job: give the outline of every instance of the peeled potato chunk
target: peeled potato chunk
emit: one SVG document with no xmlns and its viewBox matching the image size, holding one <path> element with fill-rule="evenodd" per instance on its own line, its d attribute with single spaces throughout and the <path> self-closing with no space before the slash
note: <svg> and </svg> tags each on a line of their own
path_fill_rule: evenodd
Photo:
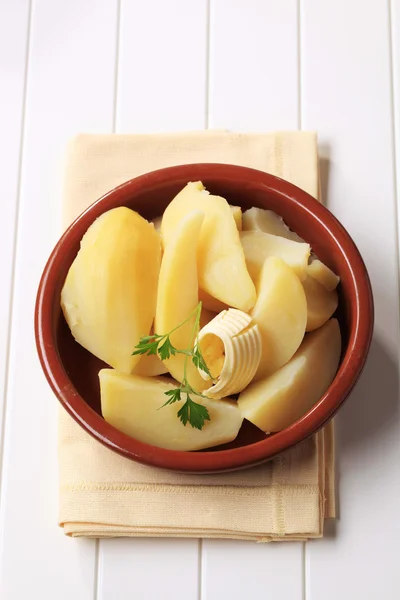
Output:
<svg viewBox="0 0 400 600">
<path fill-rule="evenodd" d="M 253 281 L 256 283 L 262 267 L 266 259 L 270 257 L 278 257 L 284 260 L 295 272 L 298 277 L 302 280 L 306 277 L 306 272 L 310 250 L 309 244 L 305 243 L 300 243 L 260 231 L 244 231 L 240 233 L 240 238 L 246 261 L 247 268 Z"/>
<path fill-rule="evenodd" d="M 241 207 L 237 206 L 230 205 L 230 208 L 237 227 L 238 231 L 242 231 L 242 211 Z"/>
<path fill-rule="evenodd" d="M 131 355 L 141 336 L 148 335 L 155 313 L 158 275 L 160 270 L 161 250 L 160 238 L 154 227 L 137 213 L 125 207 L 119 207 L 106 212 L 93 223 L 82 238 L 80 250 L 70 268 L 61 293 L 61 305 L 66 320 L 76 341 L 93 354 L 111 366 L 129 374 L 139 361 L 140 357 Z"/>
<path fill-rule="evenodd" d="M 206 421 L 202 430 L 192 428 L 188 422 L 185 427 L 176 415 L 182 405 L 183 401 L 160 408 L 167 399 L 165 392 L 176 388 L 176 383 L 167 378 L 149 378 L 123 374 L 111 369 L 104 369 L 99 372 L 102 414 L 105 420 L 117 429 L 139 441 L 172 450 L 190 451 L 199 450 L 235 440 L 243 420 L 236 402 L 229 400 L 220 400 L 206 399 L 192 394 L 193 401 L 207 407 L 211 421 Z"/>
<path fill-rule="evenodd" d="M 254 207 L 243 212 L 242 220 L 243 230 L 247 231 L 252 230 L 256 230 L 285 238 L 297 242 L 304 242 L 304 240 L 293 231 L 291 231 L 282 218 L 274 212 L 270 210 Z"/>
<path fill-rule="evenodd" d="M 337 286 L 340 280 L 340 278 L 328 267 L 318 259 L 313 259 L 310 263 L 307 268 L 307 275 L 313 278 L 325 287 L 329 291 L 333 291 Z"/>
<path fill-rule="evenodd" d="M 240 207 L 238 206 L 234 206 L 230 205 L 230 208 L 237 227 L 238 231 L 242 231 L 242 211 Z M 162 216 L 159 216 L 154 219 L 153 218 L 153 223 L 156 230 L 156 231 L 161 232 L 161 230 Z"/>
<path fill-rule="evenodd" d="M 249 385 L 239 396 L 238 403 L 242 416 L 266 432 L 278 432 L 292 424 L 306 413 L 324 395 L 334 378 L 339 364 L 341 349 L 341 339 L 339 326 L 336 319 L 331 319 L 321 328 L 307 335 L 304 341 L 297 352 L 289 362 L 269 377 Z"/>
<path fill-rule="evenodd" d="M 336 290 L 329 291 L 320 283 L 312 277 L 307 277 L 302 283 L 306 298 L 307 304 L 307 322 L 306 331 L 309 332 L 322 326 L 333 315 L 337 308 L 338 304 L 338 295 Z"/>
<path fill-rule="evenodd" d="M 195 320 L 195 316 L 183 325 L 178 326 L 194 312 L 198 304 L 197 251 L 200 233 L 204 218 L 204 213 L 200 211 L 192 211 L 180 221 L 174 233 L 165 248 L 162 260 L 159 278 L 155 324 L 155 333 L 159 335 L 166 334 L 176 327 L 178 327 L 170 336 L 171 344 L 181 350 L 193 348 L 197 332 L 193 331 Z M 176 354 L 163 362 L 170 373 L 176 380 L 181 382 L 184 376 L 185 356 L 181 354 Z M 186 360 L 187 379 L 193 389 L 200 392 L 207 386 L 190 359 Z"/>
<path fill-rule="evenodd" d="M 185 216 L 194 210 L 202 210 L 205 215 L 198 246 L 198 273 L 199 287 L 213 297 L 228 305 L 244 311 L 248 310 L 255 304 L 256 296 L 255 288 L 246 267 L 245 259 L 233 213 L 227 201 L 222 197 L 210 195 L 205 189 L 201 182 L 190 183 L 170 202 L 163 215 L 161 231 L 165 250 L 174 237 L 178 225 Z"/>
<path fill-rule="evenodd" d="M 164 374 L 168 372 L 167 368 L 158 356 L 154 355 L 143 355 L 134 369 L 132 374 L 149 377 L 152 377 Z"/>
<path fill-rule="evenodd" d="M 307 320 L 307 303 L 303 287 L 299 279 L 292 269 L 281 258 L 271 257 L 265 261 L 261 271 L 257 288 L 257 301 L 250 313 L 253 319 L 258 325 L 262 340 L 262 356 L 254 380 L 259 380 L 274 372 L 287 362 L 296 352 L 304 337 Z"/>
</svg>

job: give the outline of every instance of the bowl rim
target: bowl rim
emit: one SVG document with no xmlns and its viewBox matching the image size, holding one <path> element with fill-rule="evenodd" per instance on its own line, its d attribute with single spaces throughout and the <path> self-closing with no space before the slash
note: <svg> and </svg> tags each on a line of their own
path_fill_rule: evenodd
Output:
<svg viewBox="0 0 400 600">
<path fill-rule="evenodd" d="M 368 354 L 373 332 L 374 312 L 371 284 L 364 262 L 353 240 L 341 224 L 326 207 L 302 189 L 287 181 L 268 173 L 246 167 L 219 163 L 196 163 L 169 167 L 150 172 L 134 178 L 109 191 L 91 205 L 77 217 L 60 238 L 48 259 L 39 283 L 35 309 L 35 340 L 41 365 L 50 386 L 62 405 L 80 426 L 107 447 L 128 458 L 151 466 L 189 473 L 206 473 L 233 470 L 256 465 L 272 458 L 279 453 L 293 446 L 322 428 L 333 416 L 343 403 L 359 378 Z M 335 240 L 347 262 L 355 291 L 356 322 L 354 335 L 350 338 L 346 352 L 333 382 L 321 399 L 302 417 L 291 426 L 263 440 L 232 449 L 202 452 L 192 452 L 163 449 L 137 440 L 119 431 L 107 422 L 85 402 L 74 387 L 65 370 L 53 338 L 52 309 L 58 270 L 63 260 L 63 249 L 69 242 L 71 237 L 81 239 L 83 233 L 98 216 L 110 208 L 124 204 L 124 199 L 144 190 L 150 185 L 154 186 L 180 179 L 193 180 L 197 179 L 217 178 L 221 181 L 234 179 L 241 183 L 256 183 L 284 196 L 313 215 Z"/>
</svg>

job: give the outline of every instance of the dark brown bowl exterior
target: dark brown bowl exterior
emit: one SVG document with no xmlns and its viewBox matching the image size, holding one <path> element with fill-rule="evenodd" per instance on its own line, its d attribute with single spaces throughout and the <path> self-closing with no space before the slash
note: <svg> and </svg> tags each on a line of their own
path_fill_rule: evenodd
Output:
<svg viewBox="0 0 400 600">
<path fill-rule="evenodd" d="M 74 221 L 61 238 L 54 249 L 43 272 L 38 291 L 35 314 L 35 330 L 37 349 L 43 370 L 52 389 L 66 410 L 85 430 L 106 446 L 126 457 L 146 464 L 177 471 L 207 473 L 238 469 L 259 464 L 308 437 L 329 421 L 348 396 L 360 375 L 368 353 L 373 329 L 373 301 L 369 278 L 363 261 L 354 243 L 344 228 L 328 210 L 308 194 L 288 182 L 266 173 L 247 168 L 222 164 L 194 164 L 161 169 L 136 178 L 111 191 L 92 205 Z M 340 308 L 338 314 L 343 340 L 342 360 L 337 374 L 331 386 L 317 404 L 303 417 L 287 429 L 268 437 L 248 424 L 236 442 L 227 446 L 203 452 L 187 452 L 166 450 L 140 442 L 120 432 L 105 421 L 100 414 L 98 371 L 104 365 L 81 347 L 73 340 L 60 309 L 60 293 L 69 268 L 78 251 L 81 238 L 93 221 L 106 211 L 118 206 L 128 206 L 150 220 L 161 214 L 173 197 L 187 182 L 201 180 L 212 193 L 225 197 L 231 204 L 241 206 L 244 210 L 253 206 L 271 209 L 281 215 L 287 224 L 309 243 L 317 255 L 340 276 Z"/>
</svg>

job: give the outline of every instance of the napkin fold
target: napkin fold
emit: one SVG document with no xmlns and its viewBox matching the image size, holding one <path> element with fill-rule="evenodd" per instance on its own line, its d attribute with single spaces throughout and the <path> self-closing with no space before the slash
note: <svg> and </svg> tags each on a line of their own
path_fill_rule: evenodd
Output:
<svg viewBox="0 0 400 600">
<path fill-rule="evenodd" d="M 60 524 L 67 535 L 93 537 L 151 536 L 248 539 L 259 541 L 314 538 L 322 536 L 324 518 L 335 517 L 334 460 L 334 439 L 332 422 L 319 433 L 265 464 L 248 470 L 216 475 L 193 475 L 179 474 L 141 465 L 120 456 L 100 444 L 79 427 L 65 411 L 60 410 L 59 435 L 60 499 Z M 107 191 L 129 179 L 155 169 L 179 164 L 201 162 L 217 162 L 237 164 L 267 171 L 292 182 L 318 198 L 319 187 L 317 141 L 315 133 L 293 132 L 262 134 L 239 134 L 222 131 L 151 135 L 79 135 L 69 144 L 63 203 L 64 225 L 68 225 L 76 216 Z"/>
</svg>

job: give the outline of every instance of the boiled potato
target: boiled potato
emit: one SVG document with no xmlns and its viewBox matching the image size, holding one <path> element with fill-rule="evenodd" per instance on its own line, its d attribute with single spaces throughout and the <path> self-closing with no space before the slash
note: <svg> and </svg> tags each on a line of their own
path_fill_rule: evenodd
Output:
<svg viewBox="0 0 400 600">
<path fill-rule="evenodd" d="M 61 305 L 66 320 L 76 341 L 93 354 L 111 366 L 129 374 L 139 361 L 141 357 L 131 355 L 141 336 L 148 335 L 155 314 L 157 282 L 160 268 L 161 250 L 160 238 L 154 227 L 138 214 L 126 207 L 119 207 L 106 212 L 93 223 L 82 238 L 80 250 L 70 268 L 61 293 Z"/>
<path fill-rule="evenodd" d="M 154 355 L 143 355 L 134 369 L 132 374 L 149 377 L 152 377 L 164 374 L 168 372 L 167 368 L 158 356 Z"/>
<path fill-rule="evenodd" d="M 297 242 L 305 242 L 296 232 L 290 230 L 281 217 L 274 212 L 269 210 L 253 207 L 243 213 L 242 220 L 242 225 L 243 231 L 259 231 L 278 236 Z M 307 275 L 312 277 L 322 284 L 329 291 L 335 290 L 340 280 L 338 276 L 322 262 L 315 257 L 311 259 L 306 271 Z"/>
<path fill-rule="evenodd" d="M 338 304 L 338 295 L 336 290 L 329 291 L 320 283 L 312 277 L 308 277 L 302 282 L 307 302 L 307 322 L 306 331 L 312 331 L 320 327 L 333 315 L 337 308 Z"/>
<path fill-rule="evenodd" d="M 302 281 L 306 276 L 306 272 L 310 250 L 309 244 L 296 242 L 274 235 L 258 231 L 244 231 L 240 233 L 240 238 L 244 253 L 248 270 L 253 281 L 256 282 L 259 276 L 262 267 L 265 261 L 269 257 L 278 257 L 283 259 L 295 272 Z"/>
<path fill-rule="evenodd" d="M 340 280 L 340 278 L 328 267 L 318 259 L 312 259 L 310 263 L 307 268 L 307 275 L 311 277 L 317 281 L 325 287 L 329 291 L 333 291 L 337 286 Z"/>
<path fill-rule="evenodd" d="M 260 363 L 254 379 L 258 380 L 276 371 L 290 359 L 299 347 L 304 337 L 307 320 L 307 306 L 305 294 L 300 280 L 291 268 L 281 258 L 269 257 L 265 262 L 262 268 L 257 286 L 257 301 L 250 314 L 258 325 L 262 340 L 262 354 Z"/>
<path fill-rule="evenodd" d="M 183 325 L 178 326 L 194 312 L 198 304 L 197 251 L 201 228 L 204 220 L 204 213 L 200 211 L 193 211 L 188 214 L 178 223 L 173 236 L 165 247 L 159 277 L 155 324 L 155 333 L 159 335 L 166 334 L 176 327 L 178 327 L 170 336 L 171 343 L 178 349 L 188 349 L 194 346 L 196 332 L 193 331 L 195 317 Z M 175 379 L 181 382 L 184 374 L 185 356 L 181 354 L 177 354 L 164 361 L 168 370 Z M 197 391 L 201 392 L 207 385 L 189 358 L 187 362 L 187 378 L 191 386 Z"/>
<path fill-rule="evenodd" d="M 292 424 L 306 413 L 324 395 L 334 378 L 339 364 L 341 349 L 341 339 L 339 326 L 336 319 L 331 319 L 321 328 L 307 335 L 304 341 L 297 352 L 289 362 L 269 377 L 249 385 L 239 396 L 238 404 L 243 417 L 247 419 L 265 432 L 278 432 Z"/>
<path fill-rule="evenodd" d="M 235 402 L 228 400 L 213 400 L 191 395 L 192 400 L 205 406 L 209 410 L 210 421 L 206 421 L 202 430 L 192 428 L 189 423 L 183 426 L 176 413 L 182 407 L 183 401 L 160 408 L 167 399 L 165 392 L 176 388 L 176 383 L 167 378 L 149 378 L 123 374 L 111 369 L 104 369 L 99 372 L 102 414 L 105 420 L 124 433 L 142 442 L 168 449 L 186 451 L 199 450 L 232 441 L 236 438 L 243 419 Z"/>
<path fill-rule="evenodd" d="M 281 217 L 274 212 L 269 210 L 253 207 L 243 213 L 242 222 L 243 230 L 247 231 L 252 230 L 256 230 L 288 239 L 297 242 L 304 242 L 304 240 L 293 231 L 290 230 Z"/>
<path fill-rule="evenodd" d="M 255 304 L 256 296 L 255 288 L 247 270 L 244 256 L 237 229 L 231 208 L 225 199 L 208 194 L 201 182 L 190 183 L 173 199 L 164 212 L 161 229 L 165 250 L 174 237 L 177 228 L 184 216 L 194 210 L 202 210 L 205 214 L 204 221 L 201 231 L 197 254 L 199 287 L 213 297 L 230 306 L 246 311 Z"/>
<path fill-rule="evenodd" d="M 241 207 L 229 205 L 232 212 L 233 217 L 235 221 L 238 231 L 242 231 L 242 211 Z"/>
<path fill-rule="evenodd" d="M 235 221 L 238 231 L 242 231 L 242 212 L 241 208 L 242 207 L 229 205 L 232 212 L 232 215 Z M 153 220 L 154 228 L 155 226 L 156 231 L 161 232 L 162 215 Z"/>
</svg>

